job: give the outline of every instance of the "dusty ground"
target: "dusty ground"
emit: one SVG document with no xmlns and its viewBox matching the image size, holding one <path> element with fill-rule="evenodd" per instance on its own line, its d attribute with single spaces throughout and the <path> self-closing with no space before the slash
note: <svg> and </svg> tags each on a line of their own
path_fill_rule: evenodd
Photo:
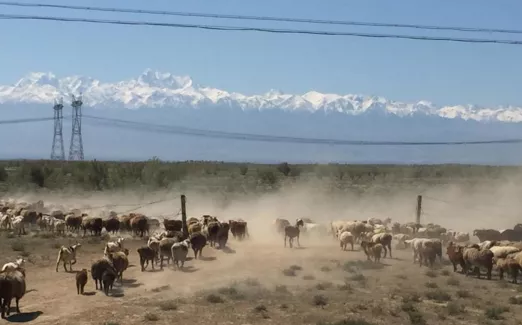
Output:
<svg viewBox="0 0 522 325">
<path fill-rule="evenodd" d="M 41 324 L 172 324 L 337 324 L 517 324 L 522 323 L 522 299 L 516 300 L 515 296 L 522 293 L 521 286 L 499 281 L 496 273 L 493 281 L 481 280 L 456 273 L 448 266 L 432 271 L 412 264 L 410 251 L 394 251 L 394 259 L 383 259 L 382 265 L 365 262 L 365 256 L 359 250 L 343 252 L 332 238 L 317 240 L 301 238 L 302 249 L 284 248 L 282 238 L 259 240 L 255 238 L 245 242 L 229 241 L 229 252 L 206 247 L 204 251 L 204 259 L 186 261 L 186 271 L 175 271 L 170 266 L 161 271 L 140 271 L 136 248 L 145 243 L 137 239 L 128 241 L 131 266 L 124 274 L 124 284 L 114 289 L 114 296 L 106 296 L 95 289 L 91 278 L 86 286 L 87 296 L 76 295 L 74 273 L 65 273 L 62 266 L 55 272 L 57 246 L 76 242 L 75 238 L 41 238 L 49 236 L 42 235 L 11 238 L 2 232 L 0 242 L 2 263 L 11 260 L 21 253 L 31 260 L 27 267 L 27 283 L 29 291 L 21 301 L 22 315 L 13 314 L 8 321 Z M 102 256 L 104 242 L 97 238 L 83 238 L 75 269 L 90 268 L 91 261 Z"/>
</svg>

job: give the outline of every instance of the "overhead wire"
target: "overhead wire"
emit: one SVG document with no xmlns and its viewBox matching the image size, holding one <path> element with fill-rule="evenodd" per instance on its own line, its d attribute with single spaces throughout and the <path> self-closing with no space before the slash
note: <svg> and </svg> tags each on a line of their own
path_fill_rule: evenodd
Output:
<svg viewBox="0 0 522 325">
<path fill-rule="evenodd" d="M 490 140 L 468 141 L 442 141 L 430 142 L 408 141 L 375 141 L 353 140 L 330 139 L 320 138 L 308 138 L 284 136 L 267 135 L 259 134 L 230 132 L 190 128 L 171 125 L 165 125 L 101 117 L 83 114 L 83 117 L 88 119 L 97 120 L 96 125 L 102 126 L 104 122 L 110 126 L 125 128 L 134 130 L 185 135 L 193 136 L 251 141 L 289 143 L 310 144 L 337 145 L 379 146 L 416 146 L 439 145 L 473 145 L 496 144 L 505 144 L 522 143 L 522 139 L 508 139 Z"/>
<path fill-rule="evenodd" d="M 261 134 L 232 132 L 193 128 L 171 125 L 158 124 L 95 116 L 83 114 L 83 118 L 87 118 L 82 122 L 89 124 L 89 120 L 96 120 L 95 126 L 100 126 L 115 127 L 137 131 L 151 132 L 155 133 L 172 134 L 210 138 L 216 138 L 246 141 L 305 144 L 328 145 L 374 146 L 424 146 L 457 145 L 480 145 L 503 144 L 517 144 L 522 143 L 522 138 L 486 140 L 460 141 L 437 141 L 431 142 L 409 141 L 381 141 L 359 140 L 351 140 L 320 138 L 310 138 Z M 39 118 L 31 118 L 7 120 L 0 120 L 0 125 L 50 121 L 54 119 L 53 117 L 41 117 Z M 70 116 L 64 116 L 64 120 L 70 119 Z"/>
<path fill-rule="evenodd" d="M 54 117 L 40 117 L 36 118 L 26 118 L 20 119 L 4 120 L 0 120 L 0 124 L 15 124 L 24 123 L 35 122 L 50 121 L 54 119 Z"/>
<path fill-rule="evenodd" d="M 294 34 L 324 36 L 341 36 L 369 38 L 396 39 L 402 39 L 426 41 L 443 41 L 465 43 L 499 44 L 508 45 L 522 45 L 522 41 L 502 39 L 465 38 L 436 36 L 424 36 L 396 34 L 389 34 L 354 32 L 343 32 L 295 29 L 285 29 L 241 26 L 228 26 L 197 24 L 173 23 L 145 21 L 112 20 L 106 19 L 78 18 L 51 16 L 26 15 L 12 14 L 0 14 L 0 19 L 13 20 L 38 20 L 49 21 L 72 22 L 77 22 L 99 24 L 124 25 L 131 26 L 147 26 L 177 28 L 199 29 L 219 31 L 260 32 L 279 34 Z"/>
<path fill-rule="evenodd" d="M 467 27 L 457 26 L 440 26 L 411 24 L 389 23 L 364 22 L 358 21 L 336 20 L 313 19 L 305 18 L 272 17 L 268 16 L 236 15 L 208 13 L 185 12 L 175 11 L 153 10 L 122 8 L 65 5 L 38 3 L 28 3 L 0 1 L 0 5 L 6 6 L 25 7 L 33 7 L 78 10 L 90 11 L 144 14 L 167 16 L 190 17 L 221 19 L 244 20 L 287 22 L 332 25 L 364 26 L 373 27 L 411 28 L 416 29 L 457 31 L 466 32 L 505 33 L 516 34 L 522 34 L 522 30 L 508 29 Z"/>
</svg>

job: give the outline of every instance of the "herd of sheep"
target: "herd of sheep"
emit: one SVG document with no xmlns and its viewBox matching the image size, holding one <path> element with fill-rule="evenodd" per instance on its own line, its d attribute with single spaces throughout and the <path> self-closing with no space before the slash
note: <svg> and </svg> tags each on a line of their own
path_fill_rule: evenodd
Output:
<svg viewBox="0 0 522 325">
<path fill-rule="evenodd" d="M 175 269 L 183 269 L 189 250 L 193 251 L 195 259 L 201 258 L 205 246 L 221 249 L 226 247 L 230 233 L 238 241 L 249 237 L 247 222 L 243 220 L 218 220 L 216 216 L 205 215 L 199 218 L 189 218 L 185 221 L 165 219 L 161 222 L 157 219 L 137 213 L 118 215 L 112 212 L 103 218 L 90 216 L 76 209 L 65 213 L 60 210 L 49 211 L 41 201 L 31 204 L 0 201 L 0 228 L 12 231 L 19 236 L 25 235 L 28 227 L 59 234 L 70 232 L 84 236 L 88 235 L 100 236 L 104 228 L 107 233 L 120 234 L 116 240 L 107 242 L 98 259 L 92 263 L 90 270 L 82 269 L 75 275 L 77 294 L 83 294 L 89 275 L 94 281 L 97 289 L 108 295 L 116 281 L 123 282 L 123 274 L 129 265 L 129 251 L 125 246 L 125 238 L 120 236 L 125 232 L 141 237 L 146 236 L 146 244 L 136 249 L 142 272 L 150 265 L 153 271 L 157 263 L 162 270 L 165 258 L 168 265 L 171 259 Z M 392 242 L 397 249 L 412 249 L 413 262 L 432 267 L 437 259 L 442 262 L 444 246 L 448 257 L 456 273 L 459 265 L 466 276 L 473 270 L 480 278 L 480 269 L 485 269 L 490 280 L 493 267 L 497 268 L 501 280 L 507 273 L 515 284 L 518 273 L 522 266 L 522 224 L 506 230 L 479 229 L 472 232 L 479 240 L 479 244 L 473 244 L 468 233 L 452 231 L 435 224 L 393 223 L 391 219 L 345 220 L 332 221 L 327 224 L 316 223 L 307 218 L 299 218 L 292 224 L 289 220 L 278 218 L 272 224 L 274 234 L 279 234 L 284 240 L 284 247 L 288 244 L 292 249 L 295 239 L 300 247 L 300 237 L 307 238 L 314 236 L 324 239 L 329 237 L 337 240 L 342 250 L 346 251 L 349 244 L 352 251 L 357 243 L 368 259 L 379 263 L 381 258 L 392 257 Z M 0 272 L 0 304 L 3 319 L 8 314 L 12 299 L 15 299 L 17 312 L 19 312 L 19 300 L 24 296 L 26 288 L 25 279 L 24 259 L 20 258 L 13 262 L 6 263 Z M 62 262 L 64 270 L 70 272 L 77 261 L 77 254 L 82 244 L 59 247 L 56 265 L 57 273 Z"/>
</svg>

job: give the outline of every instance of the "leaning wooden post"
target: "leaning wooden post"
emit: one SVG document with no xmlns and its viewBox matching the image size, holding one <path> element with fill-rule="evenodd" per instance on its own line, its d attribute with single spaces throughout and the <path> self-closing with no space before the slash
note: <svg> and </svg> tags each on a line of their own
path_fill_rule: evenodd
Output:
<svg viewBox="0 0 522 325">
<path fill-rule="evenodd" d="M 422 195 L 418 195 L 417 198 L 416 216 L 416 224 L 420 224 L 420 221 L 422 209 Z"/>
<path fill-rule="evenodd" d="M 186 207 L 186 199 L 185 195 L 181 195 L 181 210 L 182 226 L 183 234 L 185 238 L 188 238 L 188 228 L 187 224 Z"/>
</svg>

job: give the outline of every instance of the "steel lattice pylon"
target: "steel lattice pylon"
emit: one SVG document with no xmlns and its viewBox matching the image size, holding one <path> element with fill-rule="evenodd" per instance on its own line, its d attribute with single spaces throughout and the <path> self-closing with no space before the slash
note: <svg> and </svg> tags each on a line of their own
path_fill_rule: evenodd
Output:
<svg viewBox="0 0 522 325">
<path fill-rule="evenodd" d="M 54 133 L 52 147 L 51 156 L 51 160 L 65 160 L 65 157 L 62 128 L 63 130 L 63 98 L 59 98 L 61 100 L 55 101 L 53 109 L 54 109 Z"/>
<path fill-rule="evenodd" d="M 84 160 L 83 144 L 82 137 L 81 129 L 82 103 L 82 96 L 76 97 L 73 94 L 72 99 L 72 129 L 68 160 Z"/>
</svg>

